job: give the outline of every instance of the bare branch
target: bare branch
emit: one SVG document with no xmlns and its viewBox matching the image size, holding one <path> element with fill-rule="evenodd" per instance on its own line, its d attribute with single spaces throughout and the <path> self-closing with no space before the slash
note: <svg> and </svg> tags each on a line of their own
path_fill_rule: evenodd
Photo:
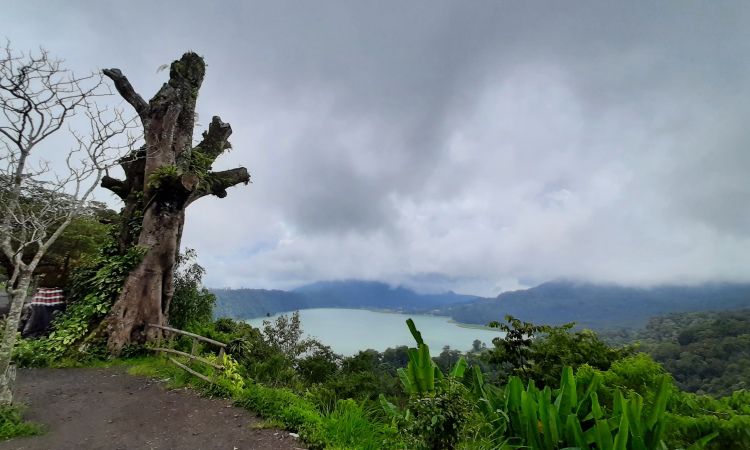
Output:
<svg viewBox="0 0 750 450">
<path fill-rule="evenodd" d="M 200 150 L 213 161 L 226 150 L 232 147 L 227 140 L 232 133 L 230 124 L 222 122 L 220 116 L 214 116 L 207 130 L 203 132 L 203 140 L 195 147 Z"/>
<path fill-rule="evenodd" d="M 127 197 L 128 193 L 127 184 L 123 181 L 106 175 L 102 178 L 101 185 L 102 187 L 109 190 L 123 200 Z"/>
<path fill-rule="evenodd" d="M 102 73 L 113 81 L 118 92 L 129 104 L 131 104 L 143 121 L 145 122 L 149 111 L 149 105 L 135 90 L 127 78 L 119 69 L 114 68 L 112 69 L 104 69 Z"/>
<path fill-rule="evenodd" d="M 226 189 L 242 183 L 246 184 L 250 183 L 250 175 L 246 168 L 240 167 L 233 169 L 210 173 L 207 177 L 206 182 L 201 184 L 193 193 L 188 200 L 188 205 L 198 199 L 208 195 L 214 195 L 222 199 L 227 196 Z"/>
</svg>

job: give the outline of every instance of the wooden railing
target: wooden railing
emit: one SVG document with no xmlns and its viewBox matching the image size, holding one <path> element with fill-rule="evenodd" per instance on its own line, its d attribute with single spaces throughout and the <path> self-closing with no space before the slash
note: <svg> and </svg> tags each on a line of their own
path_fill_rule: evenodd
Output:
<svg viewBox="0 0 750 450">
<path fill-rule="evenodd" d="M 156 328 L 165 332 L 162 334 L 170 336 L 168 340 L 170 347 L 163 347 L 161 335 L 157 338 L 156 346 L 149 349 L 160 355 L 167 353 L 173 354 L 188 358 L 188 364 L 194 361 L 200 362 L 212 368 L 212 377 L 210 378 L 196 371 L 172 357 L 168 357 L 169 361 L 189 373 L 210 383 L 214 383 L 218 372 L 224 370 L 224 366 L 215 363 L 197 354 L 198 350 L 198 345 L 200 341 L 219 347 L 219 361 L 222 361 L 225 353 L 226 344 L 200 335 L 162 325 L 152 324 L 148 324 L 149 327 Z M 189 353 L 170 348 L 174 341 L 175 335 L 182 335 L 192 338 L 192 345 L 191 352 Z"/>
</svg>

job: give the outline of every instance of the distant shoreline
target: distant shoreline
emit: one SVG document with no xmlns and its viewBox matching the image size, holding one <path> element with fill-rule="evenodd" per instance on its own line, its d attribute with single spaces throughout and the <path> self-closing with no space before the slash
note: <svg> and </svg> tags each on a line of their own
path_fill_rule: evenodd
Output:
<svg viewBox="0 0 750 450">
<path fill-rule="evenodd" d="M 425 315 L 437 317 L 445 317 L 449 319 L 446 322 L 462 328 L 471 329 L 475 329 L 487 331 L 502 332 L 497 328 L 495 328 L 484 325 L 459 322 L 446 315 L 436 314 L 429 311 L 421 312 L 408 312 L 396 309 L 359 307 L 317 307 L 315 308 L 304 308 L 287 311 L 283 311 L 274 313 L 270 316 L 261 316 L 250 318 L 238 319 L 241 320 L 246 321 L 258 319 L 267 319 L 279 315 L 290 314 L 296 311 L 319 309 L 331 309 L 354 310 L 362 310 L 381 313 L 407 315 L 411 314 L 420 315 Z"/>
<path fill-rule="evenodd" d="M 479 329 L 489 331 L 495 331 L 501 334 L 501 332 L 498 328 L 490 327 L 485 325 L 473 324 L 469 324 L 455 321 L 454 319 L 451 319 L 447 322 L 457 326 L 465 328 L 474 329 Z"/>
</svg>

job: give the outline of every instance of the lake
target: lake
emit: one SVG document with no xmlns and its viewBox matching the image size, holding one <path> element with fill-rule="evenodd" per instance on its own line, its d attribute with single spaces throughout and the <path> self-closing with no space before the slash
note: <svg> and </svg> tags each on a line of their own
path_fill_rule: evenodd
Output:
<svg viewBox="0 0 750 450">
<path fill-rule="evenodd" d="M 449 317 L 381 312 L 358 309 L 321 308 L 300 310 L 300 317 L 303 329 L 306 335 L 318 338 L 323 344 L 331 346 L 336 353 L 352 356 L 361 350 L 370 349 L 382 351 L 389 347 L 394 347 L 402 345 L 415 346 L 415 342 L 409 331 L 405 321 L 411 317 L 430 349 L 433 356 L 438 355 L 446 344 L 453 349 L 464 351 L 471 349 L 473 340 L 478 339 L 490 346 L 493 338 L 503 335 L 498 331 L 460 326 L 451 322 Z M 266 318 L 251 319 L 246 322 L 256 327 L 262 326 L 263 320 L 272 320 L 280 315 L 289 313 L 282 313 Z"/>
</svg>

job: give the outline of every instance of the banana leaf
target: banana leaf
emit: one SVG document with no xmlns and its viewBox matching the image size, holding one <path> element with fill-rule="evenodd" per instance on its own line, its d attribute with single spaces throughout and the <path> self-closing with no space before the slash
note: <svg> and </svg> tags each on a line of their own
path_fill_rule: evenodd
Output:
<svg viewBox="0 0 750 450">
<path fill-rule="evenodd" d="M 578 418 L 575 414 L 570 414 L 567 416 L 565 429 L 566 441 L 569 443 L 574 443 L 579 449 L 588 449 L 589 447 Z"/>
<path fill-rule="evenodd" d="M 614 440 L 613 450 L 628 450 L 627 446 L 628 440 L 629 430 L 629 422 L 627 413 L 621 416 L 620 422 L 617 433 Z"/>
<path fill-rule="evenodd" d="M 410 317 L 406 322 L 408 327 L 418 346 L 424 344 L 423 338 L 422 337 L 421 332 L 418 331 L 412 319 Z"/>
<path fill-rule="evenodd" d="M 463 378 L 465 372 L 468 366 L 468 364 L 464 358 L 460 357 L 456 364 L 454 366 L 449 375 L 454 378 Z"/>
</svg>

